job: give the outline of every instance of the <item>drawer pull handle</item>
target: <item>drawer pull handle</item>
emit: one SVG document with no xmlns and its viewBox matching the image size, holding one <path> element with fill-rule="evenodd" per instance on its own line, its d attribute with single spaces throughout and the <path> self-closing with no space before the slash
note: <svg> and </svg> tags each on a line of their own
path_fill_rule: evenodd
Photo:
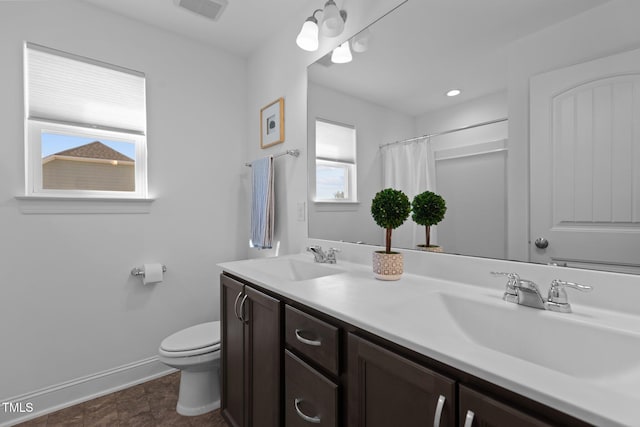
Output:
<svg viewBox="0 0 640 427">
<path fill-rule="evenodd" d="M 303 400 L 299 398 L 295 398 L 294 403 L 295 409 L 300 418 L 301 418 L 305 421 L 311 423 L 318 424 L 322 421 L 321 420 L 318 416 L 312 417 L 308 416 L 301 411 L 299 407 L 299 403 Z"/>
<path fill-rule="evenodd" d="M 446 399 L 444 395 L 440 395 L 438 400 L 436 409 L 435 413 L 433 426 L 436 427 L 440 427 L 441 417 L 442 419 L 442 413 Z"/>
<path fill-rule="evenodd" d="M 321 343 L 322 344 L 320 340 L 310 340 L 305 338 L 300 335 L 301 329 L 295 329 L 295 336 L 298 341 L 304 344 L 312 346 L 321 346 Z"/>
<path fill-rule="evenodd" d="M 466 414 L 465 420 L 464 427 L 472 427 L 473 421 L 474 421 L 474 417 L 475 415 L 473 411 L 469 410 L 468 410 Z"/>
</svg>

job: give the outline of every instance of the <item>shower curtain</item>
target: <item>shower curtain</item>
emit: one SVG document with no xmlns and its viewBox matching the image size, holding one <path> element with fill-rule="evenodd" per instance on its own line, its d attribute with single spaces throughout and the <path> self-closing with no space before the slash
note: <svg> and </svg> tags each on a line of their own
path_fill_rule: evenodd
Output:
<svg viewBox="0 0 640 427">
<path fill-rule="evenodd" d="M 426 137 L 408 142 L 392 144 L 381 147 L 383 175 L 383 188 L 392 188 L 403 191 L 411 202 L 416 195 L 428 190 L 434 192 L 433 156 L 431 152 L 430 139 Z M 419 226 L 409 217 L 406 222 L 401 226 L 393 231 L 392 246 L 403 248 L 414 248 L 419 244 L 425 244 L 425 235 L 424 226 Z M 432 229 L 431 240 L 434 245 L 437 241 L 436 229 Z"/>
</svg>

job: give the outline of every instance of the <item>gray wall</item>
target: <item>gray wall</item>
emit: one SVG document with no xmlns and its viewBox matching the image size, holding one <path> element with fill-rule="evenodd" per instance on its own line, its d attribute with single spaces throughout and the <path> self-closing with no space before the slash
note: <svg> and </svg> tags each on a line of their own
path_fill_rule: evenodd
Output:
<svg viewBox="0 0 640 427">
<path fill-rule="evenodd" d="M 244 171 L 246 139 L 246 60 L 80 2 L 63 0 L 42 2 L 0 2 L 0 58 L 2 137 L 0 148 L 0 289 L 0 322 L 3 328 L 0 358 L 0 401 L 5 402 L 18 395 L 91 376 L 154 357 L 161 339 L 183 327 L 219 318 L 218 262 L 246 257 L 248 215 L 239 178 Z M 24 40 L 146 72 L 147 82 L 149 191 L 156 199 L 149 214 L 22 214 L 16 196 L 24 195 L 24 170 L 22 49 Z M 169 268 L 163 283 L 143 287 L 139 279 L 130 277 L 130 270 L 147 262 L 162 262 Z M 89 387 L 83 391 L 88 395 L 98 391 Z M 136 380 L 125 375 L 117 381 Z"/>
</svg>

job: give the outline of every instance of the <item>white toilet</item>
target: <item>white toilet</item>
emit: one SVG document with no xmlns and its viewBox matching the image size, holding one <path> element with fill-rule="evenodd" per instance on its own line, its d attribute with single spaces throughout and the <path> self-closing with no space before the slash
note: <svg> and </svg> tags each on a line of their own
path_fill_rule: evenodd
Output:
<svg viewBox="0 0 640 427">
<path fill-rule="evenodd" d="M 195 416 L 220 408 L 220 381 L 219 377 L 220 355 L 220 321 L 214 321 L 193 326 L 175 333 L 163 340 L 158 351 L 160 362 L 180 370 L 181 374 L 177 412 L 182 415 L 189 416 Z"/>
</svg>

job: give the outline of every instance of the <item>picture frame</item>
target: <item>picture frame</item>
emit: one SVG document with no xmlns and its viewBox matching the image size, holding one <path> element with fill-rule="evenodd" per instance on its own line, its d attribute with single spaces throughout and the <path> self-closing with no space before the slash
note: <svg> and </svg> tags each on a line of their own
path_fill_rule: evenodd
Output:
<svg viewBox="0 0 640 427">
<path fill-rule="evenodd" d="M 260 111 L 260 131 L 261 135 L 260 140 L 260 147 L 263 149 L 284 142 L 285 137 L 284 130 L 284 98 L 280 98 L 275 101 L 262 108 Z"/>
</svg>

